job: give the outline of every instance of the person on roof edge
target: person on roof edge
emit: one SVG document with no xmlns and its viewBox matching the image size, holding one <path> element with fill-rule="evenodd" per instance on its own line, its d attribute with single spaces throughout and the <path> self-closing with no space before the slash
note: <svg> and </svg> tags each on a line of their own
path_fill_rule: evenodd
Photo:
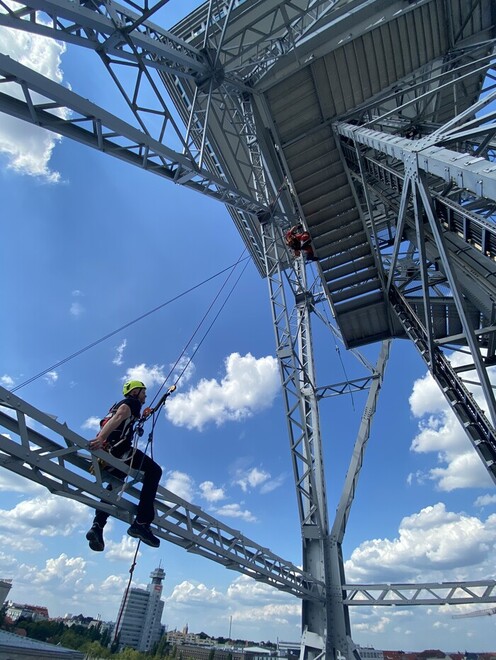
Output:
<svg viewBox="0 0 496 660">
<path fill-rule="evenodd" d="M 136 518 L 127 531 L 128 535 L 139 539 L 146 544 L 155 547 L 159 547 L 160 541 L 151 531 L 150 526 L 155 516 L 154 501 L 162 473 L 161 467 L 152 459 L 140 450 L 132 446 L 135 423 L 141 418 L 141 408 L 146 398 L 146 386 L 142 381 L 132 380 L 125 383 L 123 387 L 123 394 L 125 398 L 114 405 L 107 416 L 101 423 L 101 428 L 97 436 L 88 443 L 89 450 L 96 450 L 105 449 L 113 456 L 122 460 L 129 466 L 142 472 L 142 487 L 139 500 Z M 92 526 L 86 535 L 90 548 L 95 551 L 104 551 L 103 529 L 110 514 L 97 509 Z M 111 484 L 106 487 L 111 490 Z"/>
<path fill-rule="evenodd" d="M 293 250 L 295 257 L 299 257 L 302 250 L 304 253 L 305 251 L 306 261 L 313 261 L 317 260 L 312 247 L 311 242 L 310 234 L 304 230 L 301 224 L 293 226 L 289 231 L 286 232 L 285 237 L 286 244 Z"/>
</svg>

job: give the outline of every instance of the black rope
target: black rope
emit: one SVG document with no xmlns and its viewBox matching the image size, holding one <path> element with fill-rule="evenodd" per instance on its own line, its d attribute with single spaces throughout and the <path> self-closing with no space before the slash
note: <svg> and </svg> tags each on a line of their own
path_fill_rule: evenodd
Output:
<svg viewBox="0 0 496 660">
<path fill-rule="evenodd" d="M 178 300 L 194 290 L 214 279 L 227 271 L 232 270 L 240 263 L 240 258 L 238 261 L 225 268 L 220 271 L 174 297 L 143 314 L 115 330 L 96 340 L 91 343 L 52 365 L 21 383 L 10 390 L 11 392 L 15 392 L 64 364 L 122 331 L 168 305 Z M 249 260 L 249 257 L 244 258 Z"/>
<path fill-rule="evenodd" d="M 180 354 L 167 375 L 152 401 L 151 404 L 157 399 L 160 393 L 171 376 L 190 345 L 211 311 L 235 271 L 236 267 L 245 260 L 243 257 L 246 251 L 245 248 L 232 268 L 202 317 Z M 176 379 L 173 386 L 174 388 L 189 366 L 194 356 L 197 352 L 201 344 L 210 330 L 213 324 L 211 324 L 202 339 L 199 345 L 197 346 L 179 375 Z M 230 292 L 221 307 L 218 314 L 214 317 L 214 322 L 224 307 L 234 288 L 237 284 L 241 276 L 239 276 Z M 241 274 L 242 275 L 249 262 L 247 262 Z"/>
<path fill-rule="evenodd" d="M 156 423 L 158 422 L 160 410 L 164 405 L 169 395 L 175 390 L 180 379 L 183 375 L 208 335 L 216 321 L 226 305 L 250 262 L 242 258 L 247 249 L 244 249 L 237 261 L 234 265 L 197 326 L 182 351 L 179 357 L 174 364 L 169 372 L 151 403 L 155 401 L 176 367 L 180 360 L 191 343 L 218 299 L 238 265 L 244 261 L 247 261 L 219 309 L 184 367 L 174 383 L 161 398 L 155 408 L 152 407 L 146 408 L 150 411 L 140 419 L 133 432 L 133 443 L 134 449 L 128 464 L 129 465 L 124 482 L 123 486 L 119 494 L 121 496 L 125 490 L 127 485 L 127 479 L 131 471 L 131 466 L 134 455 L 137 448 L 139 439 L 143 434 L 143 427 L 145 422 L 152 416 L 152 427 L 149 433 L 147 442 L 140 465 L 137 469 L 140 471 L 142 466 L 143 461 L 149 446 L 150 448 L 150 456 L 153 460 L 153 436 Z"/>
<path fill-rule="evenodd" d="M 129 570 L 129 578 L 127 586 L 125 591 L 124 596 L 115 629 L 114 638 L 114 643 L 116 642 L 118 635 L 119 631 L 119 627 L 123 613 L 127 600 L 128 595 L 134 571 L 137 563 L 137 556 L 140 548 L 141 540 L 138 540 L 133 560 L 131 566 Z"/>
</svg>

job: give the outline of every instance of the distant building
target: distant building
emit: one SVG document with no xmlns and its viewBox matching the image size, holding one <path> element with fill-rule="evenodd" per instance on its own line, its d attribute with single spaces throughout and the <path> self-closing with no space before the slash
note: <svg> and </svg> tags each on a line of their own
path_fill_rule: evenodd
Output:
<svg viewBox="0 0 496 660">
<path fill-rule="evenodd" d="M 278 640 L 277 643 L 277 656 L 281 658 L 298 659 L 300 654 L 300 642 L 293 642 Z"/>
<path fill-rule="evenodd" d="M 161 621 L 164 603 L 161 599 L 162 589 L 162 583 L 165 577 L 165 571 L 159 567 L 150 574 L 151 582 L 146 589 L 131 588 L 128 593 L 124 595 L 118 615 L 119 627 L 119 649 L 130 647 L 139 651 L 150 651 L 162 636 L 162 628 Z"/>
<path fill-rule="evenodd" d="M 6 600 L 8 594 L 11 588 L 12 584 L 11 580 L 0 580 L 0 607 L 2 607 Z"/>
<path fill-rule="evenodd" d="M 362 660 L 385 660 L 384 652 L 380 650 L 377 650 L 372 647 L 366 647 L 356 646 Z"/>
<path fill-rule="evenodd" d="M 34 620 L 32 621 L 48 620 L 49 616 L 47 608 L 42 606 L 15 603 L 12 601 L 7 602 L 6 616 L 14 623 L 21 618 Z"/>
<path fill-rule="evenodd" d="M 188 644 L 206 646 L 213 646 L 217 643 L 211 637 L 202 637 L 194 633 L 189 633 L 187 626 L 181 631 L 174 630 L 167 632 L 167 642 L 174 645 Z"/>
<path fill-rule="evenodd" d="M 266 660 L 272 656 L 277 655 L 275 650 L 262 647 L 252 646 L 247 646 L 243 648 L 244 660 Z"/>
<path fill-rule="evenodd" d="M 210 647 L 195 645 L 186 644 L 177 646 L 176 659 L 179 660 L 245 660 L 245 657 L 242 651 L 231 649 L 215 647 Z"/>
</svg>

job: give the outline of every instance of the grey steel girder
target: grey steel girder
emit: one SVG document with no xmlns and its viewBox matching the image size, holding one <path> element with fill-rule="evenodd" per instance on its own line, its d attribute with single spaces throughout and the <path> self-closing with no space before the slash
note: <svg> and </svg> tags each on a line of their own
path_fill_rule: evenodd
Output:
<svg viewBox="0 0 496 660">
<path fill-rule="evenodd" d="M 5 93 L 0 93 L 0 111 L 68 137 L 177 183 L 193 189 L 217 200 L 252 214 L 265 208 L 252 197 L 243 193 L 223 179 L 204 169 L 199 169 L 194 162 L 186 156 L 171 149 L 136 128 L 71 91 L 18 63 L 4 55 L 0 55 L 0 90 L 2 83 L 15 84 L 21 98 L 15 98 Z M 65 118 L 63 112 L 70 111 Z"/>
<path fill-rule="evenodd" d="M 326 584 L 326 608 L 303 599 L 302 621 L 303 629 L 301 659 L 319 657 L 319 653 L 324 652 L 331 658 L 338 657 L 341 652 L 352 658 L 353 648 L 348 610 L 343 603 L 344 568 L 341 545 L 346 521 L 351 507 L 389 351 L 389 342 L 385 343 L 377 365 L 370 376 L 363 379 L 361 385 L 371 387 L 336 521 L 338 533 L 329 533 L 321 434 L 319 420 L 319 401 L 332 387 L 317 388 L 313 354 L 311 313 L 316 311 L 316 297 L 307 283 L 307 272 L 303 257 L 291 258 L 284 243 L 281 229 L 276 222 L 267 219 L 262 224 L 262 230 L 269 290 L 276 341 L 276 348 L 281 378 L 302 534 L 304 569 Z M 351 383 L 338 386 L 339 393 L 345 392 Z"/>
<path fill-rule="evenodd" d="M 276 339 L 276 354 L 278 361 L 284 401 L 303 545 L 303 568 L 321 582 L 325 582 L 328 588 L 327 578 L 329 562 L 325 540 L 328 534 L 328 520 L 317 400 L 315 393 L 315 379 L 309 313 L 310 298 L 306 286 L 306 274 L 304 265 L 297 262 L 294 268 L 283 271 L 281 264 L 288 261 L 288 251 L 284 243 L 281 230 L 273 220 L 262 223 L 262 234 L 273 323 Z M 320 638 L 324 649 L 329 643 L 327 636 L 333 633 L 328 628 L 327 616 L 329 609 L 304 599 L 302 605 L 302 627 Z M 302 651 L 303 657 L 313 658 L 316 653 L 309 649 Z M 288 303 L 287 296 L 293 299 Z"/>
<path fill-rule="evenodd" d="M 5 430 L 0 435 L 0 467 L 5 468 L 44 486 L 51 492 L 82 503 L 91 507 L 104 509 L 112 515 L 127 522 L 132 521 L 139 492 L 135 486 L 139 481 L 139 474 L 132 470 L 132 477 L 121 498 L 117 487 L 112 491 L 105 490 L 104 483 L 113 479 L 99 469 L 98 458 L 102 458 L 109 464 L 122 470 L 122 463 L 102 451 L 89 453 L 86 447 L 87 441 L 64 425 L 0 386 L 0 426 Z M 323 582 L 269 551 L 168 490 L 159 487 L 156 502 L 155 533 L 160 537 L 192 552 L 301 598 L 321 603 L 325 598 L 325 587 Z M 33 425 L 45 427 L 43 433 L 34 429 Z M 90 468 L 94 469 L 94 475 L 90 474 Z"/>
<path fill-rule="evenodd" d="M 282 57 L 295 49 L 296 45 L 319 29 L 320 23 L 330 12 L 341 13 L 356 5 L 368 4 L 354 0 L 244 0 L 231 9 L 231 0 L 224 0 L 216 4 L 220 6 L 215 22 L 211 21 L 209 4 L 207 3 L 198 8 L 194 14 L 194 23 L 188 16 L 174 27 L 174 33 L 198 46 L 203 37 L 203 32 L 196 33 L 192 31 L 200 24 L 207 24 L 208 40 L 227 73 L 234 73 L 242 80 L 249 81 L 252 86 Z M 230 11 L 230 20 L 226 30 L 224 27 L 224 19 Z"/>
<path fill-rule="evenodd" d="M 347 584 L 343 586 L 347 594 L 344 601 L 347 605 L 360 606 L 376 606 L 380 605 L 395 606 L 442 605 L 471 604 L 496 602 L 496 580 L 482 580 L 462 583 L 453 582 L 437 583 L 413 584 L 404 583 L 392 584 L 359 585 Z"/>
<path fill-rule="evenodd" d="M 364 459 L 365 451 L 370 435 L 371 425 L 376 409 L 379 395 L 382 385 L 390 351 L 391 341 L 387 340 L 383 342 L 375 370 L 374 376 L 362 417 L 361 422 L 355 443 L 352 458 L 348 469 L 344 486 L 336 512 L 330 535 L 332 542 L 341 546 L 343 541 L 347 523 L 350 513 L 352 504 L 357 488 L 358 480 Z"/>
<path fill-rule="evenodd" d="M 383 259 L 388 269 L 387 290 L 391 305 L 407 334 L 419 350 L 434 378 L 438 383 L 493 480 L 496 481 L 496 440 L 495 436 L 496 404 L 488 370 L 492 364 L 494 333 L 491 329 L 496 288 L 496 278 L 487 276 L 492 269 L 496 275 L 495 263 L 473 246 L 464 244 L 463 238 L 451 231 L 453 223 L 447 222 L 448 214 L 441 217 L 442 199 L 433 184 L 442 177 L 432 175 L 431 156 L 429 143 L 447 134 L 440 128 L 434 137 L 414 141 L 350 124 L 336 124 L 336 132 L 355 144 L 357 150 L 367 148 L 354 166 L 352 156 L 347 157 L 348 164 L 355 168 L 356 180 L 373 193 L 380 188 L 382 175 L 384 181 L 379 198 L 393 213 L 391 224 L 395 238 L 391 255 L 390 242 L 384 241 L 385 260 L 375 235 L 373 240 L 379 259 Z M 444 303 L 439 291 L 439 285 L 449 288 L 458 320 L 457 342 L 469 347 L 472 364 L 469 368 L 475 370 L 484 396 L 484 404 L 492 423 L 487 418 L 466 387 L 459 372 L 451 366 L 447 357 L 439 348 L 448 345 L 436 341 L 439 336 L 435 306 L 442 310 Z M 420 272 L 423 306 L 413 305 L 409 299 L 417 290 L 412 279 L 402 281 L 398 267 L 398 256 L 406 240 L 417 247 L 419 264 L 412 271 L 416 280 Z M 484 160 L 483 176 L 488 177 L 491 186 L 496 179 L 496 168 L 493 163 Z M 457 162 L 460 153 L 450 151 L 449 162 Z M 481 353 L 481 339 L 486 339 L 487 357 Z M 495 230 L 488 222 L 483 230 L 490 236 Z M 375 223 L 373 208 L 368 211 L 371 225 Z M 473 265 L 488 266 L 489 271 L 476 270 Z M 343 153 L 351 154 L 350 146 L 343 144 Z M 389 169 L 381 170 L 384 155 Z M 487 291 L 487 301 L 484 308 L 483 291 Z M 371 158 L 367 150 L 377 155 Z"/>
<path fill-rule="evenodd" d="M 448 184 L 452 183 L 471 192 L 478 197 L 487 197 L 496 201 L 496 165 L 481 157 L 475 157 L 433 145 L 425 144 L 421 140 L 417 141 L 349 124 L 344 122 L 336 124 L 336 130 L 341 135 L 389 156 L 405 164 L 406 168 L 415 167 L 429 174 L 437 176 Z M 442 142 L 441 134 L 436 140 Z"/>
<path fill-rule="evenodd" d="M 114 2 L 73 2 L 69 0 L 37 0 L 15 3 L 15 10 L 10 3 L 0 0 L 0 25 L 32 32 L 80 46 L 130 62 L 145 61 L 147 66 L 158 69 L 173 71 L 178 77 L 185 76 L 190 78 L 207 75 L 209 66 L 207 62 L 199 50 L 186 43 L 174 35 L 147 20 L 143 23 L 142 15 L 134 10 Z"/>
<path fill-rule="evenodd" d="M 427 333 L 419 318 L 413 311 L 408 303 L 395 286 L 391 286 L 389 296 L 390 302 L 393 309 L 406 331 L 408 336 L 413 342 L 426 362 L 434 379 L 437 383 L 482 461 L 492 479 L 496 484 L 496 431 L 458 374 L 438 346 L 431 346 Z"/>
</svg>

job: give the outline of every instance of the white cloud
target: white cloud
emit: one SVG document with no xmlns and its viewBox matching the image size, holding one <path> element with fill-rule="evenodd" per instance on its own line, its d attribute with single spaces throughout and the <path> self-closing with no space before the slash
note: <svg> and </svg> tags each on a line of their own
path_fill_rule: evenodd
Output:
<svg viewBox="0 0 496 660">
<path fill-rule="evenodd" d="M 443 503 L 437 503 L 405 518 L 401 521 L 397 538 L 393 539 L 373 539 L 365 542 L 355 549 L 345 565 L 347 580 L 354 582 L 375 582 L 419 580 L 423 582 L 438 580 L 441 574 L 443 580 L 452 579 L 468 579 L 464 575 L 468 566 L 473 580 L 475 571 L 484 578 L 484 572 L 491 575 L 495 570 L 490 565 L 496 542 L 496 514 L 488 517 L 486 521 L 463 513 L 448 512 Z"/>
<path fill-rule="evenodd" d="M 390 617 L 382 616 L 377 620 L 373 623 L 357 623 L 353 625 L 353 630 L 358 632 L 377 633 L 381 633 L 385 631 L 388 626 L 390 622 Z M 401 631 L 405 634 L 405 631 Z"/>
<path fill-rule="evenodd" d="M 301 606 L 296 603 L 294 604 L 272 604 L 261 607 L 257 606 L 236 611 L 233 615 L 233 620 L 239 623 L 241 622 L 258 623 L 270 620 L 272 624 L 277 624 L 281 625 L 290 623 L 290 618 L 296 622 L 301 616 Z"/>
<path fill-rule="evenodd" d="M 4 469 L 0 470 L 0 491 L 21 493 L 23 495 L 39 493 L 46 493 L 46 489 L 39 484 L 17 474 Z"/>
<path fill-rule="evenodd" d="M 149 389 L 154 385 L 161 385 L 164 383 L 166 376 L 163 370 L 163 366 L 154 365 L 150 367 L 143 363 L 127 369 L 126 374 L 122 380 L 124 381 L 133 380 L 138 380 L 144 383 Z"/>
<path fill-rule="evenodd" d="M 105 560 L 118 561 L 130 562 L 133 560 L 136 549 L 136 540 L 126 534 L 122 536 L 121 540 L 117 543 L 110 540 L 105 542 L 106 547 Z M 139 551 L 138 558 L 143 554 Z"/>
<path fill-rule="evenodd" d="M 7 157 L 8 167 L 19 173 L 39 177 L 52 184 L 60 181 L 60 173 L 50 170 L 48 166 L 54 147 L 61 138 L 53 133 L 4 114 L 0 114 L 0 152 Z M 0 32 L 0 51 L 7 54 L 24 65 L 55 81 L 62 84 L 63 74 L 60 68 L 61 56 L 67 49 L 64 44 L 42 36 L 22 31 L 1 27 Z M 20 99 L 19 89 L 17 85 L 7 83 L 2 86 L 2 91 Z M 67 116 L 69 112 L 57 110 L 55 114 Z M 38 102 L 42 96 L 33 93 L 33 98 Z M 14 7 L 14 3 L 9 3 Z"/>
<path fill-rule="evenodd" d="M 127 341 L 128 340 L 124 339 L 119 346 L 116 347 L 116 354 L 112 361 L 114 365 L 119 366 L 123 365 L 123 354 L 125 349 L 127 345 Z"/>
<path fill-rule="evenodd" d="M 50 385 L 54 385 L 58 379 L 58 372 L 54 371 L 49 371 L 43 377 L 46 382 Z"/>
<path fill-rule="evenodd" d="M 78 318 L 83 314 L 85 310 L 81 303 L 75 301 L 71 303 L 70 310 L 70 314 L 76 318 Z"/>
<path fill-rule="evenodd" d="M 100 425 L 101 417 L 92 416 L 85 420 L 86 421 L 82 424 L 82 428 L 94 431 L 99 431 L 100 429 Z"/>
<path fill-rule="evenodd" d="M 284 483 L 285 479 L 285 475 L 282 474 L 277 477 L 271 479 L 263 484 L 260 489 L 260 494 L 264 495 L 265 494 L 269 493 L 278 488 Z"/>
<path fill-rule="evenodd" d="M 284 474 L 276 478 L 273 478 L 270 473 L 261 469 L 255 467 L 250 469 L 237 469 L 233 482 L 233 483 L 240 486 L 244 492 L 249 492 L 247 491 L 258 489 L 260 494 L 266 494 L 271 492 L 282 485 L 284 481 Z"/>
<path fill-rule="evenodd" d="M 192 502 L 194 490 L 194 481 L 188 474 L 178 471 L 171 471 L 166 476 L 164 487 L 180 497 L 190 502 Z"/>
<path fill-rule="evenodd" d="M 221 500 L 226 498 L 226 496 L 223 488 L 215 486 L 213 482 L 209 481 L 205 481 L 200 484 L 199 487 L 203 498 L 210 502 L 217 502 Z"/>
<path fill-rule="evenodd" d="M 251 488 L 255 488 L 270 479 L 270 474 L 266 472 L 255 467 L 247 471 L 238 471 L 235 483 L 241 487 L 244 492 L 247 492 Z"/>
<path fill-rule="evenodd" d="M 187 355 L 183 355 L 178 361 L 175 366 L 172 362 L 169 366 L 171 370 L 174 366 L 174 369 L 171 375 L 171 381 L 175 382 L 179 377 L 178 388 L 184 385 L 191 380 L 196 370 L 196 368 L 194 364 Z"/>
<path fill-rule="evenodd" d="M 25 500 L 19 503 L 11 510 L 0 510 L 0 528 L 3 543 L 9 538 L 15 542 L 20 538 L 44 536 L 49 537 L 61 536 L 66 537 L 72 535 L 82 521 L 89 513 L 88 508 L 78 502 L 46 493 L 35 498 Z"/>
<path fill-rule="evenodd" d="M 474 506 L 479 507 L 484 507 L 492 504 L 496 504 L 496 495 L 492 495 L 486 494 L 487 495 L 480 496 L 475 500 L 474 505 Z"/>
<path fill-rule="evenodd" d="M 58 592 L 66 591 L 69 587 L 76 588 L 85 575 L 86 561 L 80 557 L 69 557 L 63 552 L 59 557 L 46 560 L 44 568 L 40 571 L 38 567 L 22 565 L 19 572 L 24 571 L 24 582 L 32 585 L 36 587 L 43 587 L 45 591 Z"/>
<path fill-rule="evenodd" d="M 216 515 L 221 517 L 225 517 L 240 518 L 247 522 L 256 522 L 257 518 L 248 510 L 243 510 L 239 504 L 233 504 L 227 504 L 215 510 Z"/>
<path fill-rule="evenodd" d="M 276 590 L 269 585 L 252 579 L 244 575 L 239 575 L 224 592 L 198 581 L 186 580 L 175 586 L 171 594 L 166 600 L 166 609 L 170 630 L 174 627 L 181 629 L 188 620 L 191 630 L 204 630 L 214 635 L 224 635 L 232 628 L 233 637 L 257 640 L 273 638 L 276 630 L 285 631 L 281 637 L 285 639 L 295 639 L 298 635 L 298 629 L 301 618 L 301 604 L 298 599 L 286 593 Z M 269 622 L 269 631 L 263 630 L 263 624 Z M 278 626 L 275 630 L 274 624 Z"/>
<path fill-rule="evenodd" d="M 169 420 L 175 425 L 200 430 L 210 421 L 220 425 L 227 421 L 240 421 L 256 413 L 271 406 L 279 388 L 279 380 L 276 360 L 271 355 L 257 359 L 249 353 L 244 356 L 233 352 L 225 361 L 226 376 L 220 381 L 203 379 L 187 392 L 178 394 L 167 403 L 166 414 Z"/>
<path fill-rule="evenodd" d="M 15 385 L 13 378 L 7 374 L 4 374 L 4 375 L 0 377 L 0 383 L 3 387 L 7 388 L 11 388 Z"/>
<path fill-rule="evenodd" d="M 166 599 L 168 604 L 173 603 L 196 603 L 201 605 L 208 603 L 209 608 L 213 605 L 224 606 L 226 597 L 214 588 L 208 588 L 203 583 L 188 581 L 185 581 L 175 586 L 171 595 Z"/>
<path fill-rule="evenodd" d="M 424 483 L 426 479 L 434 481 L 440 491 L 451 491 L 458 488 L 479 487 L 489 487 L 492 481 L 480 458 L 471 444 L 464 430 L 446 401 L 440 389 L 428 372 L 425 376 L 415 381 L 409 401 L 412 413 L 420 419 L 419 432 L 412 441 L 411 450 L 416 453 L 428 453 L 435 452 L 439 465 L 425 473 L 419 472 L 409 475 L 408 482 Z M 467 362 L 468 356 L 460 355 L 452 355 L 451 362 L 456 366 Z M 472 387 L 473 395 L 483 408 L 479 387 Z M 471 378 L 469 371 L 467 377 Z"/>
<path fill-rule="evenodd" d="M 230 584 L 227 590 L 227 595 L 230 600 L 249 606 L 264 606 L 267 604 L 275 604 L 288 600 L 287 594 L 281 591 L 274 590 L 270 585 L 251 578 L 245 575 L 240 575 Z"/>
</svg>

